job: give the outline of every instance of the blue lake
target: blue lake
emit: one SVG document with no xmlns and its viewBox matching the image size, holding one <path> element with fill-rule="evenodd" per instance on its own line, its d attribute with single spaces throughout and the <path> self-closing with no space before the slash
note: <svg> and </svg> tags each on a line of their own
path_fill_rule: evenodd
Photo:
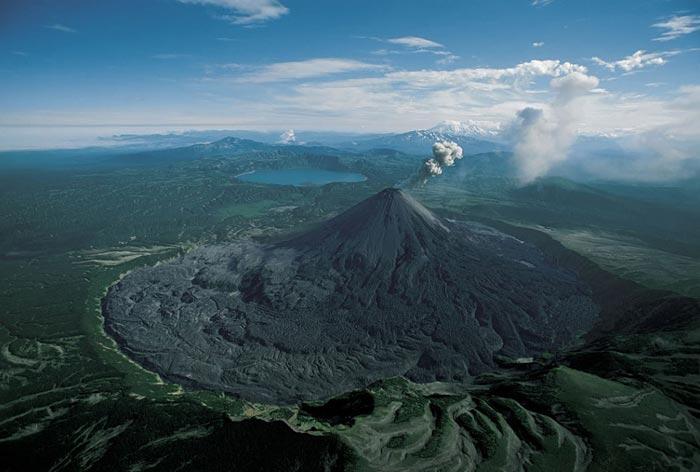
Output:
<svg viewBox="0 0 700 472">
<path fill-rule="evenodd" d="M 367 179 L 364 175 L 357 173 L 304 168 L 305 169 L 287 169 L 265 170 L 258 170 L 236 176 L 238 180 L 247 182 L 280 185 L 305 186 L 319 186 L 334 182 L 348 183 L 365 181 Z"/>
</svg>

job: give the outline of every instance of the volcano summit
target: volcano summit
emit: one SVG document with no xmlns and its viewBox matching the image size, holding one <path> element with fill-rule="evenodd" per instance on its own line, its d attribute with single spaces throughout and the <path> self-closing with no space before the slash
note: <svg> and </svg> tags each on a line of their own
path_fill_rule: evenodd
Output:
<svg viewBox="0 0 700 472">
<path fill-rule="evenodd" d="M 599 311 L 586 285 L 571 271 L 558 266 L 536 247 L 482 224 L 445 220 L 435 215 L 402 190 L 386 189 L 308 232 L 279 243 L 263 245 L 249 240 L 199 248 L 174 261 L 135 271 L 111 287 L 103 302 L 106 329 L 129 356 L 175 382 L 224 391 L 255 401 L 284 404 L 325 398 L 391 376 L 403 375 L 415 381 L 461 381 L 494 368 L 494 355 L 522 357 L 560 348 L 591 326 Z"/>
</svg>

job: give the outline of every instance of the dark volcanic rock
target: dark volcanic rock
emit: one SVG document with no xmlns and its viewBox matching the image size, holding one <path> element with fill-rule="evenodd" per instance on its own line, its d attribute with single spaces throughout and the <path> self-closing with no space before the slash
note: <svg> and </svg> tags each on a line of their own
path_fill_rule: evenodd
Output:
<svg viewBox="0 0 700 472">
<path fill-rule="evenodd" d="M 494 354 L 522 357 L 560 348 L 590 327 L 598 312 L 586 286 L 570 271 L 558 267 L 533 246 L 481 224 L 452 222 L 439 218 L 402 191 L 388 188 L 309 232 L 271 246 L 244 241 L 196 249 L 178 260 L 133 272 L 111 288 L 103 303 L 106 327 L 131 357 L 173 380 L 203 387 L 223 390 L 254 401 L 284 403 L 322 399 L 391 376 L 404 375 L 415 381 L 462 381 L 494 367 Z"/>
</svg>

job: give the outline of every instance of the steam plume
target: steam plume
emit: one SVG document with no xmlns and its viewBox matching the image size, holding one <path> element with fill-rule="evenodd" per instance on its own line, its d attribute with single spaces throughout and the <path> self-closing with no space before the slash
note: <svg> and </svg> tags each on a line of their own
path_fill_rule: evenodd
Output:
<svg viewBox="0 0 700 472">
<path fill-rule="evenodd" d="M 579 72 L 573 72 L 565 76 L 553 79 L 549 85 L 557 94 L 548 111 L 530 107 L 525 108 L 517 112 L 513 127 L 515 140 L 514 157 L 519 169 L 521 183 L 528 183 L 545 174 L 557 163 L 566 159 L 567 154 L 577 135 L 577 125 L 581 119 L 579 109 L 575 106 L 576 99 L 584 95 L 598 85 L 598 78 Z"/>
<path fill-rule="evenodd" d="M 280 135 L 280 142 L 284 144 L 295 144 L 296 142 L 296 138 L 295 133 L 293 129 L 289 129 L 284 132 Z"/>
</svg>

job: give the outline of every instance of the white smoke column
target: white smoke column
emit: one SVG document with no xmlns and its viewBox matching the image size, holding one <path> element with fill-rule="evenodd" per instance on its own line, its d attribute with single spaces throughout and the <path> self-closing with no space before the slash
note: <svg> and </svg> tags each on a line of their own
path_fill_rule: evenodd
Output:
<svg viewBox="0 0 700 472">
<path fill-rule="evenodd" d="M 284 144 L 295 144 L 296 142 L 296 138 L 295 133 L 293 129 L 289 129 L 284 132 L 280 135 L 280 142 Z"/>
<path fill-rule="evenodd" d="M 544 110 L 528 107 L 517 112 L 514 124 L 516 143 L 514 150 L 514 156 L 519 169 L 521 183 L 528 183 L 545 174 L 557 163 L 566 159 L 569 149 L 575 140 L 577 133 L 577 125 L 580 121 L 580 111 L 576 104 L 577 99 L 598 86 L 598 78 L 579 72 L 573 72 L 565 76 L 553 79 L 550 83 L 550 88 L 558 93 L 550 106 L 548 114 Z"/>
</svg>

